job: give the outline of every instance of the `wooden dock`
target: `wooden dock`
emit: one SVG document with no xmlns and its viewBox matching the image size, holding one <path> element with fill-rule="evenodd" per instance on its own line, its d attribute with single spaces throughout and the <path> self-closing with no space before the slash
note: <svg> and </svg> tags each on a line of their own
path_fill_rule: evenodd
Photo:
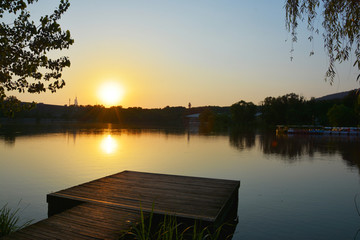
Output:
<svg viewBox="0 0 360 240">
<path fill-rule="evenodd" d="M 130 229 L 134 224 L 138 223 L 140 219 L 140 215 L 139 211 L 122 209 L 90 203 L 84 203 L 65 211 L 55 215 L 47 219 L 38 222 L 30 226 L 20 230 L 3 238 L 4 240 L 11 239 L 70 239 L 119 239 L 122 230 Z M 147 217 L 148 213 L 145 213 L 145 217 Z"/>
<path fill-rule="evenodd" d="M 160 215 L 174 215 L 185 220 L 198 220 L 211 224 L 218 225 L 225 221 L 229 216 L 237 216 L 237 212 L 239 181 L 158 174 L 128 171 L 119 173 L 53 193 L 47 195 L 48 209 L 49 218 L 34 224 L 11 235 L 7 239 L 118 239 L 122 231 L 129 229 L 133 225 L 140 221 L 140 209 L 148 215 L 151 212 Z"/>
</svg>

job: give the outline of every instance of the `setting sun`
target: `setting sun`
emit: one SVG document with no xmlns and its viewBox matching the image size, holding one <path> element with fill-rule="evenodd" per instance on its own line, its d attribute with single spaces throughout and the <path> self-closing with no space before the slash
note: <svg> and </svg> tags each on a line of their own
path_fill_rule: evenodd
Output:
<svg viewBox="0 0 360 240">
<path fill-rule="evenodd" d="M 101 101 L 101 103 L 107 106 L 113 106 L 119 104 L 119 103 L 123 98 L 125 92 L 123 86 L 118 83 L 119 82 L 104 82 L 100 87 L 98 93 L 98 95 Z"/>
</svg>

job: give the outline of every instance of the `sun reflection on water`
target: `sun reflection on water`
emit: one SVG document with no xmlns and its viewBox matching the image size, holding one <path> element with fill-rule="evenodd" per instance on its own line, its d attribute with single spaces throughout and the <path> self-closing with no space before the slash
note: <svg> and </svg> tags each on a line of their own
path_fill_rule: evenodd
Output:
<svg viewBox="0 0 360 240">
<path fill-rule="evenodd" d="M 101 142 L 101 148 L 103 152 L 107 154 L 111 154 L 115 152 L 117 150 L 118 146 L 117 142 L 109 133 Z"/>
</svg>

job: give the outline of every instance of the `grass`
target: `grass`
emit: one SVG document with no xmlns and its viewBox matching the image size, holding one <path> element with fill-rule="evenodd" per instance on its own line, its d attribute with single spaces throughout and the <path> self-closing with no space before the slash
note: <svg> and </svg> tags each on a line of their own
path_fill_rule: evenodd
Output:
<svg viewBox="0 0 360 240">
<path fill-rule="evenodd" d="M 134 226 L 128 231 L 124 232 L 120 239 L 123 240 L 190 240 L 210 240 L 231 239 L 233 235 L 229 235 L 225 237 L 222 231 L 224 225 L 218 228 L 214 231 L 211 231 L 210 227 L 202 227 L 200 221 L 195 221 L 193 225 L 189 226 L 183 223 L 178 223 L 178 219 L 174 216 L 166 215 L 162 217 L 160 221 L 154 221 L 154 216 L 153 212 L 151 212 L 148 219 L 145 219 L 144 214 L 141 209 L 141 217 L 139 225 Z M 158 222 L 158 224 L 154 224 L 154 222 Z"/>
<path fill-rule="evenodd" d="M 20 208 L 15 209 L 17 210 L 12 210 L 5 204 L 0 210 L 0 237 L 5 236 L 22 228 L 28 226 L 31 222 L 31 220 L 26 222 L 22 224 L 19 224 L 20 218 L 18 215 Z"/>
</svg>

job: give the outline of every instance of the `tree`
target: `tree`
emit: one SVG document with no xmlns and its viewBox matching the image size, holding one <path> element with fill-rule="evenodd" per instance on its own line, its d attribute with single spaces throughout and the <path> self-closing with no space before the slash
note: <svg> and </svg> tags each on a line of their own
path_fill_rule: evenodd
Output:
<svg viewBox="0 0 360 240">
<path fill-rule="evenodd" d="M 347 107 L 342 104 L 338 105 L 334 104 L 332 108 L 330 108 L 327 114 L 328 118 L 331 125 L 337 127 L 342 126 L 346 127 L 355 126 L 356 124 L 356 117 L 354 112 L 351 108 Z"/>
<path fill-rule="evenodd" d="M 34 107 L 34 104 L 22 104 L 20 100 L 13 96 L 9 96 L 5 100 L 1 102 L 0 109 L 2 109 L 2 111 L 0 111 L 0 117 L 3 113 L 4 116 L 9 117 L 14 117 L 15 112 L 19 112 L 22 110 L 29 110 Z"/>
<path fill-rule="evenodd" d="M 246 102 L 242 100 L 230 106 L 231 115 L 232 119 L 235 124 L 247 124 L 249 125 L 254 124 L 256 111 L 257 111 L 257 107 L 251 102 Z"/>
<path fill-rule="evenodd" d="M 290 124 L 299 124 L 312 122 L 311 121 L 312 116 L 308 114 L 308 109 L 307 111 L 304 97 L 298 95 L 294 93 L 290 93 L 276 98 L 274 97 L 266 97 L 263 102 L 261 107 L 262 109 L 262 117 L 266 123 L 271 125 Z"/>
<path fill-rule="evenodd" d="M 360 71 L 360 34 L 359 30 L 360 26 L 360 0 L 287 0 L 285 4 L 286 14 L 286 25 L 287 29 L 291 34 L 293 43 L 297 41 L 297 29 L 299 20 L 303 21 L 305 18 L 307 21 L 307 28 L 310 32 L 309 40 L 312 41 L 315 33 L 319 34 L 319 29 L 315 29 L 314 24 L 318 14 L 317 12 L 321 9 L 323 18 L 322 25 L 324 29 L 323 35 L 324 41 L 324 48 L 326 49 L 329 60 L 329 65 L 325 75 L 325 81 L 329 81 L 332 85 L 336 73 L 334 65 L 335 62 L 341 62 L 349 60 L 351 54 L 354 46 L 355 60 L 353 66 L 358 68 Z M 357 81 L 360 79 L 360 73 L 357 77 Z M 311 50 L 310 55 L 315 54 Z"/>
<path fill-rule="evenodd" d="M 205 109 L 205 110 L 201 112 L 199 116 L 200 126 L 200 130 L 203 132 L 209 132 L 213 130 L 215 125 L 216 119 L 216 113 L 210 109 Z"/>
<path fill-rule="evenodd" d="M 0 16 L 1 20 L 0 27 L 0 110 L 5 108 L 4 102 L 7 98 L 6 91 L 13 91 L 35 93 L 45 92 L 47 89 L 54 92 L 64 86 L 65 82 L 62 78 L 62 72 L 64 68 L 70 66 L 70 60 L 65 56 L 54 59 L 48 57 L 50 52 L 65 49 L 72 45 L 74 41 L 71 37 L 69 30 L 63 31 L 58 22 L 62 16 L 70 6 L 69 0 L 61 0 L 58 7 L 52 14 L 41 17 L 38 24 L 31 20 L 28 5 L 32 4 L 38 0 L 0 0 Z M 14 19 L 9 23 L 5 23 L 11 19 Z"/>
</svg>

